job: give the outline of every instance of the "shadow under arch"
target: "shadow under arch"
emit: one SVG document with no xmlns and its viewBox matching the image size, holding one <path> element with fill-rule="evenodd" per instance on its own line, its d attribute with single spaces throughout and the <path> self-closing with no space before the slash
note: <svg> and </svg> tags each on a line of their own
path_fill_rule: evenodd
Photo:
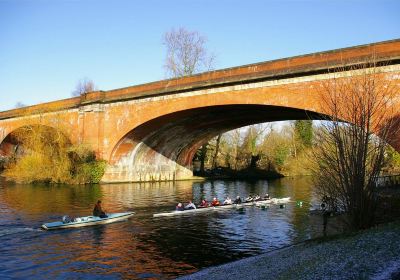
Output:
<svg viewBox="0 0 400 280">
<path fill-rule="evenodd" d="M 103 179 L 104 182 L 151 181 L 160 181 L 180 179 L 188 179 L 192 177 L 191 163 L 195 153 L 200 146 L 219 134 L 241 127 L 253 124 L 276 121 L 312 119 L 319 120 L 327 117 L 315 112 L 295 108 L 264 105 L 255 105 L 244 104 L 240 105 L 233 105 L 211 106 L 179 111 L 156 118 L 140 125 L 132 130 L 122 138 L 114 148 L 109 160 L 110 164 Z"/>
</svg>

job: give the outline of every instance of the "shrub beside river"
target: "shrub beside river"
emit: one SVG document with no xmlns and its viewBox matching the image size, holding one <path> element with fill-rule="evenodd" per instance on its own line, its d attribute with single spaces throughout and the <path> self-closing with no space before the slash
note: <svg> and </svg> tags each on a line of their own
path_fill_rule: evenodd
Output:
<svg viewBox="0 0 400 280">
<path fill-rule="evenodd" d="M 86 183 L 98 183 L 103 175 L 106 166 L 106 162 L 102 160 L 97 160 L 94 152 L 84 145 L 72 144 L 60 130 L 53 129 L 46 126 L 33 125 L 20 128 L 14 132 L 10 142 L 14 144 L 13 153 L 6 158 L 3 175 L 9 180 L 25 183 L 41 182 L 50 183 L 82 184 Z"/>
</svg>

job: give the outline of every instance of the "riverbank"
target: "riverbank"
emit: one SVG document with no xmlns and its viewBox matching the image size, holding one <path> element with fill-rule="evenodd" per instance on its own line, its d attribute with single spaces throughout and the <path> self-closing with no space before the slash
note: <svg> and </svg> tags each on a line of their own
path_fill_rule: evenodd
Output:
<svg viewBox="0 0 400 280">
<path fill-rule="evenodd" d="M 278 172 L 274 171 L 269 171 L 261 169 L 255 168 L 250 168 L 239 170 L 234 170 L 229 168 L 223 167 L 219 167 L 214 169 L 208 170 L 202 173 L 198 172 L 193 172 L 198 176 L 211 180 L 221 179 L 236 180 L 250 180 L 277 179 L 285 177 L 284 175 Z"/>
<path fill-rule="evenodd" d="M 205 269 L 193 274 L 179 278 L 181 280 L 195 280 L 210 276 L 214 279 L 303 279 L 400 279 L 400 222 L 398 221 L 352 234 L 308 241 L 261 255 L 244 259 L 223 265 Z"/>
</svg>

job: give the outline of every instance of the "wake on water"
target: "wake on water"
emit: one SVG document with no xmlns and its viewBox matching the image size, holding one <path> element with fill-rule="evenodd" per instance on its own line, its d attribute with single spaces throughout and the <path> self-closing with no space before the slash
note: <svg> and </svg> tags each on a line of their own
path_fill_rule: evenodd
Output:
<svg viewBox="0 0 400 280">
<path fill-rule="evenodd" d="M 15 234 L 29 232 L 37 232 L 42 231 L 42 230 L 38 228 L 23 227 L 20 227 L 16 228 L 10 228 L 0 229 L 0 237 L 12 234 Z"/>
</svg>

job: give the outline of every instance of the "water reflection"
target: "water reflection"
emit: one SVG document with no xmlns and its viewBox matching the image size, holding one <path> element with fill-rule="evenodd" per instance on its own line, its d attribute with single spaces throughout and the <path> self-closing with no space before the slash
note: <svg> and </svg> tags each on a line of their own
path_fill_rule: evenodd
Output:
<svg viewBox="0 0 400 280">
<path fill-rule="evenodd" d="M 171 278 L 192 272 L 200 268 L 230 261 L 247 256 L 258 254 L 321 234 L 321 221 L 308 215 L 308 206 L 312 199 L 309 177 L 271 181 L 256 181 L 252 182 L 232 181 L 179 182 L 77 186 L 13 185 L 0 181 L 0 277 L 10 275 L 23 278 L 88 278 L 97 277 L 114 279 L 123 278 L 142 279 Z M 293 201 L 303 200 L 303 207 L 297 207 L 295 202 L 282 209 L 274 205 L 267 210 L 249 207 L 242 211 L 235 210 L 213 211 L 176 217 L 152 218 L 153 213 L 173 210 L 175 203 L 193 200 L 197 205 L 203 199 L 211 200 L 214 196 L 221 200 L 239 195 L 244 198 L 250 194 L 264 194 L 268 192 L 273 197 L 282 197 L 291 196 Z M 80 216 L 89 215 L 97 199 L 102 199 L 105 209 L 113 212 L 136 211 L 134 218 L 127 221 L 101 226 L 51 232 L 44 232 L 37 230 L 42 223 L 58 219 L 63 215 Z"/>
</svg>

